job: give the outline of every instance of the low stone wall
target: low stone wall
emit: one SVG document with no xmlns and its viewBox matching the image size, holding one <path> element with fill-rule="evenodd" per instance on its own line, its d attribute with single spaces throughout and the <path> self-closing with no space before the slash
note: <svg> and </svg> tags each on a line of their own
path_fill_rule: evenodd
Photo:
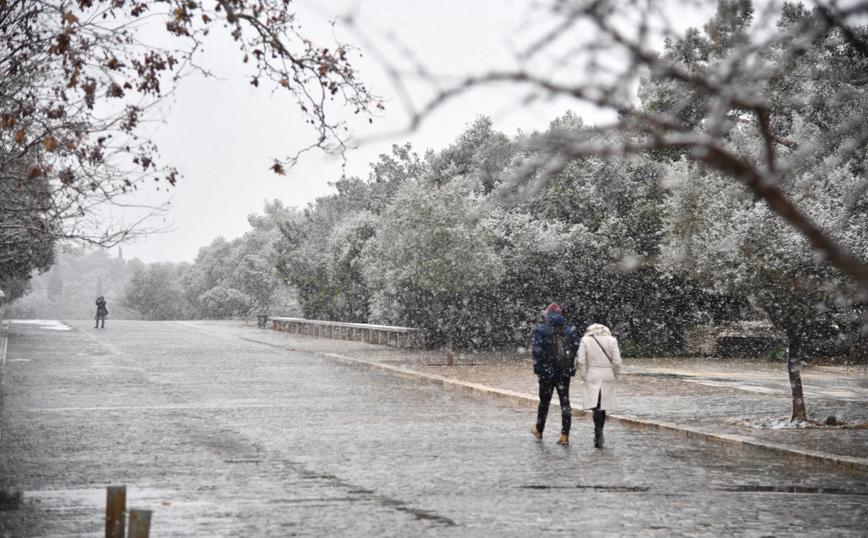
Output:
<svg viewBox="0 0 868 538">
<path fill-rule="evenodd" d="M 764 357 L 778 349 L 786 349 L 787 345 L 786 340 L 769 325 L 761 322 L 733 322 L 718 325 L 712 324 L 697 326 L 685 331 L 684 338 L 684 352 L 690 356 L 695 356 L 739 358 Z"/>
<path fill-rule="evenodd" d="M 734 358 L 741 358 L 764 357 L 779 349 L 786 349 L 787 345 L 784 339 L 772 336 L 738 335 L 721 335 L 716 340 L 716 345 L 717 355 L 721 357 Z"/>
<path fill-rule="evenodd" d="M 424 337 L 419 329 L 400 327 L 301 319 L 302 318 L 269 317 L 272 330 L 320 337 L 364 342 L 374 344 L 405 348 L 424 348 Z"/>
<path fill-rule="evenodd" d="M 8 336 L 9 320 L 0 320 L 0 391 L 2 391 L 5 385 L 5 367 L 8 342 Z M 0 397 L 2 397 L 1 393 Z"/>
</svg>

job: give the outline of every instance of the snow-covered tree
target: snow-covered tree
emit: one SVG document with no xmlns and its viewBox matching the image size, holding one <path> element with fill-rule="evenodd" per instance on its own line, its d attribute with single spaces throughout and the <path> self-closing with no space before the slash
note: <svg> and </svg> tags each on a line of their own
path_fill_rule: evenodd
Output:
<svg viewBox="0 0 868 538">
<path fill-rule="evenodd" d="M 229 241 L 221 237 L 216 238 L 211 244 L 201 248 L 191 268 L 185 272 L 182 283 L 186 299 L 197 313 L 206 317 L 225 316 L 225 312 L 234 310 L 221 307 L 215 310 L 213 306 L 223 300 L 215 302 L 214 297 L 226 297 L 226 291 L 216 292 L 208 306 L 200 301 L 209 291 L 219 287 L 225 290 L 236 290 L 243 294 L 251 307 L 255 307 L 265 313 L 268 309 L 289 306 L 274 300 L 279 294 L 275 291 L 283 284 L 274 273 L 276 246 L 281 236 L 280 227 L 285 223 L 298 219 L 298 210 L 283 205 L 279 200 L 265 201 L 263 213 L 247 215 L 251 229 L 242 236 Z"/>
<path fill-rule="evenodd" d="M 788 197 L 783 186 L 798 164 L 814 162 L 813 177 L 825 176 L 833 162 L 862 166 L 868 135 L 864 88 L 868 30 L 861 26 L 868 11 L 868 1 L 821 3 L 811 10 L 794 3 L 763 2 L 757 9 L 750 0 L 710 0 L 703 4 L 713 16 L 702 28 L 679 32 L 671 22 L 680 4 L 633 0 L 551 0 L 551 13 L 558 21 L 545 28 L 528 29 L 528 43 L 515 69 L 502 69 L 456 81 L 433 80 L 434 97 L 418 109 L 414 125 L 446 101 L 484 84 L 512 84 L 527 90 L 526 100 L 566 97 L 616 113 L 614 122 L 593 128 L 598 132 L 618 131 L 628 136 L 605 139 L 554 131 L 521 140 L 521 145 L 561 157 L 550 162 L 545 174 L 530 176 L 536 186 L 524 192 L 538 192 L 569 163 L 569 158 L 639 152 L 670 160 L 684 155 L 742 185 L 764 201 L 772 212 L 807 238 L 809 246 L 868 291 L 868 265 L 833 239 L 834 233 L 817 225 Z M 759 153 L 739 153 L 728 142 L 734 132 L 749 126 L 760 134 L 762 143 Z M 789 135 L 789 124 L 798 117 L 824 130 L 823 140 L 798 143 Z M 641 80 L 639 105 L 633 90 Z"/>
<path fill-rule="evenodd" d="M 274 275 L 273 264 L 268 256 L 249 254 L 243 257 L 232 276 L 232 281 L 238 284 L 241 292 L 249 298 L 250 306 L 254 306 L 263 311 L 267 311 L 272 299 L 275 290 L 279 283 L 278 279 Z"/>
<path fill-rule="evenodd" d="M 688 278 L 678 277 L 661 270 L 657 263 L 663 234 L 663 214 L 665 193 L 659 184 L 666 167 L 647 154 L 632 153 L 607 156 L 591 155 L 575 158 L 542 151 L 519 152 L 501 184 L 509 185 L 509 175 L 524 174 L 524 185 L 540 185 L 540 192 L 529 199 L 525 193 L 511 198 L 523 202 L 508 212 L 525 214 L 524 218 L 549 234 L 557 231 L 559 253 L 537 254 L 538 246 L 531 242 L 514 251 L 511 235 L 516 234 L 515 219 L 499 236 L 506 238 L 502 255 L 516 261 L 509 263 L 505 292 L 526 305 L 558 301 L 575 324 L 589 323 L 592 314 L 607 321 L 625 342 L 634 342 L 655 353 L 672 352 L 680 348 L 685 327 L 727 315 L 721 298 L 704 292 L 691 285 Z M 586 125 L 572 112 L 554 120 L 543 136 L 568 136 L 603 145 L 629 144 L 634 139 L 628 134 L 613 132 L 601 133 Z M 551 173 L 552 165 L 559 171 L 541 186 L 540 177 Z M 496 193 L 492 193 L 492 199 L 509 202 Z M 540 244 L 552 244 L 550 239 L 539 238 Z M 499 311 L 510 311 L 508 303 Z"/>
<path fill-rule="evenodd" d="M 457 180 L 440 186 L 419 182 L 405 184 L 379 221 L 375 236 L 367 245 L 363 254 L 363 273 L 373 293 L 372 313 L 374 320 L 389 323 L 423 312 L 436 322 L 446 341 L 447 365 L 453 364 L 453 334 L 466 315 L 470 297 L 478 291 L 497 284 L 503 274 L 503 265 L 496 253 L 484 228 L 470 220 L 474 207 L 474 199 L 468 188 Z"/>
<path fill-rule="evenodd" d="M 822 336 L 834 322 L 834 314 L 840 314 L 842 301 L 838 292 L 847 287 L 848 278 L 813 251 L 803 235 L 774 215 L 764 202 L 716 172 L 703 170 L 683 160 L 672 166 L 670 187 L 673 194 L 669 201 L 671 234 L 668 255 L 676 270 L 680 270 L 723 292 L 745 296 L 788 340 L 788 368 L 793 400 L 792 419 L 806 420 L 806 413 L 800 373 L 800 361 L 809 340 Z M 868 210 L 848 212 L 845 206 L 848 192 L 861 182 L 844 168 L 838 168 L 822 179 L 798 178 L 784 185 L 787 194 L 804 214 L 832 233 L 835 241 L 863 259 L 868 259 Z"/>
<path fill-rule="evenodd" d="M 204 293 L 199 298 L 199 302 L 202 306 L 202 312 L 205 318 L 212 319 L 221 319 L 230 318 L 234 316 L 243 316 L 249 309 L 252 303 L 251 298 L 239 290 L 232 288 L 225 288 L 221 286 L 215 286 Z"/>
<path fill-rule="evenodd" d="M 201 296 L 213 288 L 220 286 L 231 285 L 228 281 L 236 270 L 237 264 L 233 254 L 237 246 L 237 240 L 230 242 L 221 236 L 216 238 L 208 245 L 200 248 L 191 268 L 185 272 L 181 282 L 185 299 L 196 310 L 202 311 L 203 307 L 199 301 Z"/>
<path fill-rule="evenodd" d="M 187 265 L 177 265 L 170 263 L 156 263 L 143 267 L 137 267 L 132 277 L 126 286 L 121 303 L 126 307 L 139 312 L 144 320 L 162 320 L 183 319 L 185 315 L 184 307 L 185 303 L 180 281 L 182 277 L 181 273 L 186 269 Z"/>
<path fill-rule="evenodd" d="M 376 216 L 365 210 L 348 216 L 334 227 L 328 239 L 327 251 L 328 259 L 328 277 L 334 288 L 334 308 L 344 321 L 353 322 L 367 322 L 369 317 L 371 293 L 366 284 L 362 272 L 361 255 L 367 243 L 375 234 Z"/>
<path fill-rule="evenodd" d="M 280 225 L 282 237 L 275 245 L 275 263 L 278 276 L 295 289 L 304 315 L 308 318 L 350 322 L 364 322 L 368 321 L 370 294 L 360 274 L 357 260 L 365 243 L 373 234 L 372 223 L 392 202 L 396 193 L 405 182 L 418 180 L 425 172 L 426 165 L 408 144 L 403 146 L 394 145 L 390 155 L 380 155 L 378 160 L 371 164 L 371 173 L 366 181 L 355 177 L 341 179 L 332 185 L 338 190 L 335 194 L 318 198 L 304 213 L 303 218 Z"/>
</svg>

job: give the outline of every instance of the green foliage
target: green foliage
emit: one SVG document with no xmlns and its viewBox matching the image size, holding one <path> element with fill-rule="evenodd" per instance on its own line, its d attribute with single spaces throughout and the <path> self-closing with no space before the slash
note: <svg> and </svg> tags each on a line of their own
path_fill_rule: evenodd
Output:
<svg viewBox="0 0 868 538">
<path fill-rule="evenodd" d="M 23 504 L 24 496 L 21 490 L 13 488 L 4 488 L 0 490 L 0 511 L 5 510 L 14 510 L 19 508 Z"/>
<path fill-rule="evenodd" d="M 33 275 L 46 272 L 55 261 L 55 248 L 56 242 L 53 238 L 41 236 L 21 238 L 22 230 L 18 229 L 22 226 L 16 223 L 21 208 L 17 211 L 11 211 L 13 215 L 6 215 L 6 211 L 0 210 L 0 220 L 3 224 L 0 234 L 0 287 L 6 295 L 6 301 L 13 301 L 28 294 L 31 289 L 30 281 Z M 10 203 L 6 201 L 9 195 L 4 188 L 3 181 L 0 177 L 0 198 L 5 200 L 1 203 L 9 210 L 14 209 L 9 207 Z M 25 235 L 31 235 L 28 231 Z"/>
<path fill-rule="evenodd" d="M 649 358 L 662 356 L 660 353 L 655 351 L 649 343 L 641 342 L 628 338 L 623 338 L 618 341 L 622 357 L 629 358 Z"/>
<path fill-rule="evenodd" d="M 822 423 L 827 426 L 836 426 L 845 424 L 844 422 L 839 420 L 838 418 L 833 415 L 830 415 L 825 418 Z"/>
<path fill-rule="evenodd" d="M 776 348 L 768 354 L 765 358 L 766 361 L 771 362 L 781 362 L 785 363 L 787 360 L 787 355 L 786 351 L 782 348 Z"/>
<path fill-rule="evenodd" d="M 849 355 L 848 341 L 844 334 L 841 334 L 830 338 L 816 338 L 811 340 L 807 347 L 806 352 L 809 356 L 822 357 L 845 357 Z"/>
</svg>

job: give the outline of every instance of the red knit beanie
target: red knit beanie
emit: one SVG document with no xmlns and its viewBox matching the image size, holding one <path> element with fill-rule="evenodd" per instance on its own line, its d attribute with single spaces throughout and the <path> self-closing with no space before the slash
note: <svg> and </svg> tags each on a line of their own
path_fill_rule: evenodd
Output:
<svg viewBox="0 0 868 538">
<path fill-rule="evenodd" d="M 555 303 L 551 303 L 548 307 L 545 312 L 545 316 L 547 316 L 552 312 L 557 312 L 557 313 L 562 315 L 562 311 L 560 306 L 559 305 Z"/>
</svg>

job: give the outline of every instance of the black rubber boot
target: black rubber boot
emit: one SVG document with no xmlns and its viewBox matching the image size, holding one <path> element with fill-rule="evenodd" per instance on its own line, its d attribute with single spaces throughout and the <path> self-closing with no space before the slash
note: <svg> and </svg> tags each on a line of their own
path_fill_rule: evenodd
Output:
<svg viewBox="0 0 868 538">
<path fill-rule="evenodd" d="M 604 444 L 603 429 L 606 417 L 606 413 L 605 410 L 599 410 L 595 409 L 593 412 L 593 416 L 595 427 L 594 444 L 595 448 L 602 449 Z"/>
</svg>

